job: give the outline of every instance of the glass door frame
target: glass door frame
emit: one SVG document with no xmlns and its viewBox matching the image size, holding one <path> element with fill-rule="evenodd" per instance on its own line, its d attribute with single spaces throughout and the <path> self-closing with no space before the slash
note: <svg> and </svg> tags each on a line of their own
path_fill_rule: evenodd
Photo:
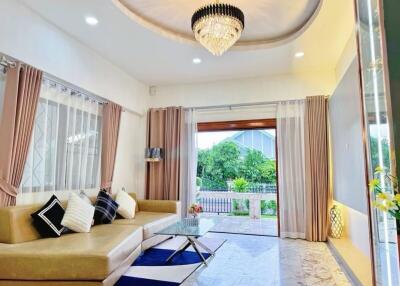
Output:
<svg viewBox="0 0 400 286">
<path fill-rule="evenodd" d="M 197 132 L 208 132 L 229 131 L 252 130 L 269 129 L 273 129 L 277 132 L 277 122 L 275 118 L 270 118 L 268 119 L 261 119 L 241 120 L 223 121 L 205 122 L 201 122 L 197 123 Z M 278 155 L 277 136 L 275 136 L 275 147 L 276 177 L 277 199 L 277 237 L 280 237 L 280 220 L 279 195 L 279 183 L 278 160 Z"/>
</svg>

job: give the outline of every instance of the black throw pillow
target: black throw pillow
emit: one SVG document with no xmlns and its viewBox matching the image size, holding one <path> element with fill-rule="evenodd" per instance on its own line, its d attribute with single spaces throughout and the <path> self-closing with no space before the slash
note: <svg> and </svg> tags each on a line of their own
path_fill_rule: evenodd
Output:
<svg viewBox="0 0 400 286">
<path fill-rule="evenodd" d="M 101 190 L 98 194 L 97 198 L 95 203 L 94 222 L 95 225 L 102 224 L 108 224 L 112 223 L 116 216 L 117 211 L 119 204 L 114 201 L 111 197 L 105 190 Z"/>
<path fill-rule="evenodd" d="M 34 213 L 31 214 L 33 221 L 34 226 L 42 237 L 58 237 L 65 232 L 66 228 L 61 225 L 61 222 L 63 218 L 65 211 L 57 197 L 54 194 L 50 199 L 44 206 Z"/>
</svg>

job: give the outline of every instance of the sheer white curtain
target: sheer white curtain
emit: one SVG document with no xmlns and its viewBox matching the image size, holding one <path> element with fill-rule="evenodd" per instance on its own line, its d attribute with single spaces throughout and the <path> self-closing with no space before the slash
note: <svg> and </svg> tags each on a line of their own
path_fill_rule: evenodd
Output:
<svg viewBox="0 0 400 286">
<path fill-rule="evenodd" d="M 295 101 L 279 102 L 277 108 L 277 133 L 278 155 L 279 187 L 280 227 L 281 237 L 300 238 L 304 239 L 306 231 L 306 216 L 305 175 L 304 132 L 304 118 L 305 102 L 302 100 Z"/>
<path fill-rule="evenodd" d="M 184 112 L 185 123 L 184 127 L 182 147 L 181 166 L 182 167 L 181 178 L 180 199 L 182 207 L 182 216 L 185 217 L 187 216 L 187 210 L 190 205 L 195 201 L 196 183 L 197 169 L 197 124 L 196 113 L 194 109 L 189 109 Z"/>
<path fill-rule="evenodd" d="M 101 144 L 100 144 L 102 120 L 101 121 L 102 108 L 101 104 L 85 95 L 54 83 L 48 80 L 44 80 L 42 86 L 29 153 L 23 176 L 21 187 L 22 194 L 52 191 L 63 191 L 98 188 L 100 180 L 100 164 Z"/>
</svg>

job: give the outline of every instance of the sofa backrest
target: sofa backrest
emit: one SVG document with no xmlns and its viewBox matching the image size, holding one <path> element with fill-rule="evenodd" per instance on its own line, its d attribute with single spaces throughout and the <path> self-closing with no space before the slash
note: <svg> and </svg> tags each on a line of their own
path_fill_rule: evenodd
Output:
<svg viewBox="0 0 400 286">
<path fill-rule="evenodd" d="M 25 242 L 39 239 L 41 238 L 39 234 L 36 230 L 32 223 L 31 214 L 35 212 L 42 207 L 44 203 L 42 204 L 37 204 L 14 206 L 10 207 L 0 208 L 0 243 L 5 243 L 12 244 Z M 132 197 L 136 200 L 136 193 L 129 193 Z M 62 204 L 65 208 L 67 204 L 66 201 L 62 201 Z M 91 200 L 93 203 L 96 199 L 96 197 L 90 197 Z M 136 211 L 139 209 L 137 207 Z"/>
</svg>

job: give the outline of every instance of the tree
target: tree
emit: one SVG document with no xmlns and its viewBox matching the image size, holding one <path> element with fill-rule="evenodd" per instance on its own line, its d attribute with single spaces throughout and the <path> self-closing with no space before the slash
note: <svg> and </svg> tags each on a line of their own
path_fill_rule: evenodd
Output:
<svg viewBox="0 0 400 286">
<path fill-rule="evenodd" d="M 198 160 L 197 173 L 197 177 L 203 178 L 204 177 L 206 173 L 206 169 L 211 163 L 211 154 L 210 149 L 206 149 L 204 150 L 199 150 L 198 153 Z"/>
<path fill-rule="evenodd" d="M 276 165 L 274 160 L 268 159 L 262 152 L 248 148 L 244 156 L 241 155 L 239 147 L 233 141 L 223 141 L 209 149 L 203 150 L 199 150 L 198 155 L 198 161 L 197 176 L 202 179 L 202 189 L 223 189 L 227 188 L 227 181 L 233 179 L 242 178 L 251 184 L 270 183 L 276 183 Z"/>
<path fill-rule="evenodd" d="M 266 159 L 262 164 L 258 166 L 258 168 L 261 174 L 261 180 L 263 183 L 267 183 L 271 184 L 276 183 L 276 163 L 275 161 L 270 159 Z"/>
<path fill-rule="evenodd" d="M 261 174 L 260 169 L 259 167 L 267 160 L 263 153 L 257 150 L 248 149 L 243 162 L 240 169 L 240 176 L 241 176 L 245 178 L 249 181 L 255 183 L 260 183 L 261 181 Z"/>
<path fill-rule="evenodd" d="M 227 142 L 222 142 L 214 146 L 210 149 L 204 150 L 200 150 L 198 154 L 198 167 L 197 172 L 198 176 L 202 178 L 202 184 L 203 188 L 220 189 L 227 188 L 226 182 L 230 179 L 237 178 L 239 169 L 241 163 L 240 160 L 240 151 L 237 145 L 233 142 L 225 141 Z"/>
</svg>

